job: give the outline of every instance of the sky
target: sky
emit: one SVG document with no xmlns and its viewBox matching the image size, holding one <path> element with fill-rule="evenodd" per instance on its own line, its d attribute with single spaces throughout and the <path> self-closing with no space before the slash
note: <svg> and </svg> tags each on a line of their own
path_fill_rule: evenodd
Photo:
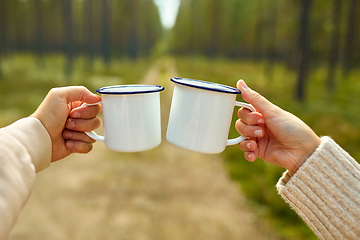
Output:
<svg viewBox="0 0 360 240">
<path fill-rule="evenodd" d="M 178 10 L 180 4 L 180 0 L 154 0 L 154 3 L 158 6 L 160 15 L 161 22 L 163 26 L 165 29 L 169 29 L 173 27 L 175 23 Z"/>
</svg>

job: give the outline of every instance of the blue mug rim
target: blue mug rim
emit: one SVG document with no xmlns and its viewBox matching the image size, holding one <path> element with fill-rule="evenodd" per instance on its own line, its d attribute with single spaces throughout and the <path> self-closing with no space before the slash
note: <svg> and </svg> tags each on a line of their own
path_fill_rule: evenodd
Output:
<svg viewBox="0 0 360 240">
<path fill-rule="evenodd" d="M 224 93 L 235 94 L 241 94 L 241 91 L 236 88 L 225 85 L 220 84 L 206 81 L 187 78 L 174 77 L 170 79 L 170 80 L 175 83 L 183 85 L 200 89 L 207 90 Z"/>
<path fill-rule="evenodd" d="M 108 86 L 97 89 L 96 92 L 100 94 L 124 95 L 127 94 L 134 94 L 151 93 L 163 91 L 165 88 L 162 86 L 156 85 L 136 84 L 128 84 L 126 85 L 120 85 Z"/>
</svg>

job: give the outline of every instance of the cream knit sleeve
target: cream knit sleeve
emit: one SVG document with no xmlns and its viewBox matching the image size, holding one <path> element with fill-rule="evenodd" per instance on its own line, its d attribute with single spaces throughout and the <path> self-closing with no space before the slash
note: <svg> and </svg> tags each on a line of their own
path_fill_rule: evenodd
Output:
<svg viewBox="0 0 360 240">
<path fill-rule="evenodd" d="M 279 181 L 277 185 L 278 192 L 282 197 L 291 207 L 301 217 L 320 239 L 332 239 L 336 240 L 343 239 L 360 239 L 360 165 L 346 152 L 329 137 L 323 137 L 321 145 L 317 149 L 293 176 L 287 171 Z"/>
<path fill-rule="evenodd" d="M 4 240 L 8 238 L 10 232 L 17 219 L 20 212 L 30 196 L 35 180 L 36 172 L 40 171 L 48 166 L 51 160 L 51 140 L 47 131 L 40 121 L 34 118 L 24 118 L 14 123 L 7 127 L 0 129 L 0 240 Z"/>
</svg>

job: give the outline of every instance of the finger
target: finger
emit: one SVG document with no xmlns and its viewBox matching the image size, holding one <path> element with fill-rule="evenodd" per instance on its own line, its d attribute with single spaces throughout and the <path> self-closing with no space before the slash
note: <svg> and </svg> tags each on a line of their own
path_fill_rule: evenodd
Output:
<svg viewBox="0 0 360 240">
<path fill-rule="evenodd" d="M 256 154 L 253 152 L 244 152 L 244 155 L 245 159 L 249 161 L 250 162 L 254 162 L 257 158 Z"/>
<path fill-rule="evenodd" d="M 258 157 L 259 149 L 258 149 L 256 141 L 249 139 L 250 140 L 245 140 L 241 142 L 240 141 L 239 147 L 243 152 L 244 150 L 244 155 L 245 159 L 251 162 L 254 162 Z"/>
<path fill-rule="evenodd" d="M 88 143 L 80 141 L 68 140 L 65 144 L 67 148 L 73 152 L 74 153 L 87 153 L 91 151 L 93 146 L 91 143 Z"/>
<path fill-rule="evenodd" d="M 78 86 L 76 87 L 64 87 L 64 93 L 69 103 L 70 102 L 79 101 L 89 103 L 95 103 L 101 101 L 101 97 L 98 95 L 94 94 L 91 92 L 86 88 L 82 86 Z"/>
<path fill-rule="evenodd" d="M 100 119 L 96 117 L 97 118 L 87 119 L 83 119 L 69 118 L 66 123 L 65 126 L 66 128 L 74 131 L 85 132 L 89 132 L 100 127 Z"/>
<path fill-rule="evenodd" d="M 95 141 L 95 140 L 86 135 L 84 132 L 80 132 L 74 131 L 67 129 L 66 128 L 63 132 L 63 138 L 67 140 L 72 140 L 81 141 L 89 143 L 94 143 Z"/>
<path fill-rule="evenodd" d="M 241 108 L 238 112 L 238 117 L 245 123 L 249 125 L 263 124 L 265 122 L 263 117 L 261 113 L 257 112 L 252 112 L 249 110 L 245 108 Z"/>
<path fill-rule="evenodd" d="M 94 94 L 87 89 L 86 87 L 80 86 L 72 86 L 70 87 L 66 87 L 56 88 L 52 89 L 52 92 L 59 96 L 63 97 L 67 102 L 68 103 L 79 101 L 81 102 L 94 103 L 101 101 L 101 97 L 98 95 Z"/>
<path fill-rule="evenodd" d="M 256 141 L 252 140 L 245 140 L 241 142 L 240 141 L 239 147 L 242 151 L 246 152 L 247 151 L 252 151 L 252 152 L 256 150 L 257 149 L 257 145 Z"/>
<path fill-rule="evenodd" d="M 79 101 L 73 101 L 75 102 L 70 102 L 69 105 L 70 105 L 70 109 L 74 109 L 80 107 L 81 107 L 81 105 L 85 102 Z"/>
<path fill-rule="evenodd" d="M 273 104 L 264 97 L 258 93 L 249 88 L 243 80 L 239 80 L 237 83 L 237 88 L 241 91 L 242 97 L 243 99 L 255 107 L 258 111 L 264 115 L 264 117 L 271 117 L 275 116 L 279 108 L 275 105 Z"/>
<path fill-rule="evenodd" d="M 77 118 L 88 119 L 94 118 L 100 113 L 102 108 L 101 105 L 95 105 L 93 106 L 89 106 L 79 107 L 74 109 L 70 112 L 70 116 L 73 118 Z"/>
<path fill-rule="evenodd" d="M 262 127 L 255 125 L 248 125 L 246 124 L 241 120 L 240 119 L 236 121 L 235 125 L 236 129 L 242 136 L 247 137 L 251 137 L 256 138 L 265 136 L 264 135 L 264 131 Z"/>
</svg>

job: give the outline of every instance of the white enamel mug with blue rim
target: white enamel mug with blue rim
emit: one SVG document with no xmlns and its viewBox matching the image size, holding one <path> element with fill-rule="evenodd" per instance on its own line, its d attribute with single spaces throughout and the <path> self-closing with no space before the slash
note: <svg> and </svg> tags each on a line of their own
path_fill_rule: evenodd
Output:
<svg viewBox="0 0 360 240">
<path fill-rule="evenodd" d="M 236 96 L 242 93 L 237 89 L 232 87 L 204 81 L 182 78 L 172 78 L 171 81 L 175 83 L 166 137 L 168 141 L 176 146 L 189 150 L 202 153 L 214 154 L 224 151 L 227 145 L 236 145 L 247 138 L 240 136 L 234 139 L 228 139 L 228 136 L 234 109 L 234 106 L 244 107 L 255 112 L 255 108 L 249 104 L 236 101 Z"/>
<path fill-rule="evenodd" d="M 158 146 L 161 142 L 160 92 L 164 90 L 164 87 L 155 85 L 119 85 L 100 88 L 95 91 L 101 95 L 102 99 L 101 103 L 89 104 L 83 104 L 86 106 L 102 104 L 103 121 L 104 131 L 104 136 L 100 136 L 93 132 L 86 132 L 87 135 L 95 140 L 103 141 L 106 147 L 112 150 L 122 152 L 136 152 L 149 150 Z"/>
</svg>

